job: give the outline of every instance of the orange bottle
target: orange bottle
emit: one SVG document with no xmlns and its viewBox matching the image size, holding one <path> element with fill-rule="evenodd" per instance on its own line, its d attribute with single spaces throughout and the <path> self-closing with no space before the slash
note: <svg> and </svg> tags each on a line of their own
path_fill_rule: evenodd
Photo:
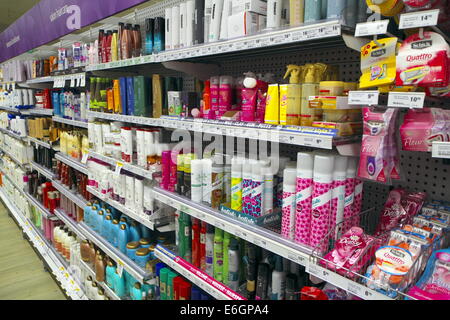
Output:
<svg viewBox="0 0 450 320">
<path fill-rule="evenodd" d="M 205 82 L 205 86 L 203 94 L 203 107 L 201 111 L 202 111 L 203 118 L 208 118 L 208 114 L 211 109 L 211 96 L 210 81 L 208 80 L 206 81 Z"/>
</svg>

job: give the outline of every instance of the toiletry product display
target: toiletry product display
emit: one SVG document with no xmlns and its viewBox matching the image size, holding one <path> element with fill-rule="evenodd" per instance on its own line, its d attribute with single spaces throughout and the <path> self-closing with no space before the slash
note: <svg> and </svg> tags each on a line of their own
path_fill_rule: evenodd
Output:
<svg viewBox="0 0 450 320">
<path fill-rule="evenodd" d="M 0 53 L 0 204 L 34 250 L 20 255 L 36 254 L 66 297 L 75 300 L 118 300 L 155 301 L 250 300 L 250 308 L 255 301 L 312 300 L 449 300 L 450 191 L 447 187 L 450 151 L 450 41 L 450 0 L 220 0 L 128 1 L 110 0 L 100 7 L 94 0 L 48 10 L 40 3 L 0 32 L 4 45 Z M 0 241 L 2 259 L 22 272 L 24 259 L 11 256 L 10 243 Z M 8 276 L 8 294 L 24 296 L 16 271 Z M 180 315 L 196 315 L 192 302 Z"/>
<path fill-rule="evenodd" d="M 64 129 L 59 131 L 59 151 L 63 154 L 75 160 L 80 161 L 82 160 L 84 156 L 88 154 L 89 148 L 89 140 L 88 135 L 86 130 L 77 129 L 71 130 L 66 130 Z"/>
</svg>

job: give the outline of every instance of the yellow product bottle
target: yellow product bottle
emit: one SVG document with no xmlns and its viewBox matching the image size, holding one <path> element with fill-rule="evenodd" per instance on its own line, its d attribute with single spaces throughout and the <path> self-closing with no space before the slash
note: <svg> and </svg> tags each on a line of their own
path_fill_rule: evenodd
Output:
<svg viewBox="0 0 450 320">
<path fill-rule="evenodd" d="M 122 109 L 120 93 L 120 81 L 118 80 L 114 80 L 113 82 L 113 86 L 114 104 L 114 113 L 118 114 L 122 114 Z"/>
<path fill-rule="evenodd" d="M 68 154 L 67 149 L 67 133 L 66 131 L 62 131 L 60 135 L 60 152 L 63 154 Z"/>
<path fill-rule="evenodd" d="M 82 157 L 84 157 L 89 154 L 89 139 L 87 135 L 83 135 L 82 138 L 81 145 L 81 149 Z"/>
<path fill-rule="evenodd" d="M 362 75 L 360 79 L 360 88 L 363 89 L 389 85 L 394 83 L 396 76 L 396 58 L 397 38 L 392 38 L 378 39 L 378 44 L 373 41 L 361 48 L 361 67 Z M 381 47 L 378 47 L 380 43 Z"/>
<path fill-rule="evenodd" d="M 116 31 L 114 31 L 112 35 L 111 48 L 111 61 L 118 61 L 118 32 Z"/>
<path fill-rule="evenodd" d="M 279 113 L 280 115 L 279 108 L 279 85 L 277 84 L 271 84 L 268 88 L 265 116 L 265 124 L 279 125 Z"/>
<path fill-rule="evenodd" d="M 290 10 L 289 9 L 290 15 L 290 26 L 298 26 L 304 23 L 304 0 L 290 0 L 289 4 Z"/>
<path fill-rule="evenodd" d="M 280 125 L 300 125 L 300 118 L 302 95 L 302 88 L 300 84 L 285 84 L 279 86 L 280 96 Z"/>
<path fill-rule="evenodd" d="M 313 123 L 316 109 L 310 108 L 309 104 L 310 96 L 317 96 L 319 89 L 319 84 L 314 82 L 316 78 L 314 65 L 308 64 L 306 66 L 304 83 L 301 86 L 301 105 L 300 126 L 312 126 L 312 121 Z"/>
</svg>

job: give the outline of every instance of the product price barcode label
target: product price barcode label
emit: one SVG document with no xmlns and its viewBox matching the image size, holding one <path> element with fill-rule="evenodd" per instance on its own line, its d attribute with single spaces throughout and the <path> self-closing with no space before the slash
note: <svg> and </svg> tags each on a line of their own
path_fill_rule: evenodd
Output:
<svg viewBox="0 0 450 320">
<path fill-rule="evenodd" d="M 119 162 L 117 162 L 116 165 L 115 172 L 114 172 L 116 175 L 120 175 L 122 169 L 124 165 L 123 163 Z"/>
<path fill-rule="evenodd" d="M 434 142 L 432 148 L 432 157 L 437 158 L 441 158 L 450 159 L 450 143 L 448 142 Z"/>
<path fill-rule="evenodd" d="M 425 93 L 408 93 L 394 92 L 390 92 L 389 94 L 388 103 L 388 107 L 407 108 L 420 108 L 420 109 L 424 107 L 425 97 Z"/>
<path fill-rule="evenodd" d="M 312 275 L 319 277 L 321 274 L 320 266 L 319 268 L 318 266 L 314 264 L 310 264 L 307 269 L 307 273 L 311 274 Z"/>
<path fill-rule="evenodd" d="M 439 9 L 430 10 L 417 12 L 407 13 L 400 15 L 399 29 L 417 28 L 437 25 L 439 16 Z"/>
<path fill-rule="evenodd" d="M 385 34 L 387 31 L 389 23 L 389 20 L 381 20 L 379 21 L 375 21 L 362 23 L 358 23 L 356 26 L 355 35 L 357 37 L 370 36 L 382 34 Z"/>
<path fill-rule="evenodd" d="M 117 264 L 117 272 L 120 278 L 121 277 L 122 277 L 123 272 L 124 264 L 120 259 L 118 259 Z"/>
<path fill-rule="evenodd" d="M 351 105 L 366 105 L 370 106 L 373 105 L 377 105 L 379 101 L 379 91 L 350 91 L 349 94 L 348 104 Z"/>
<path fill-rule="evenodd" d="M 359 296 L 363 295 L 363 288 L 358 284 L 351 281 L 348 281 L 347 286 L 347 291 L 355 295 L 361 297 Z"/>
</svg>

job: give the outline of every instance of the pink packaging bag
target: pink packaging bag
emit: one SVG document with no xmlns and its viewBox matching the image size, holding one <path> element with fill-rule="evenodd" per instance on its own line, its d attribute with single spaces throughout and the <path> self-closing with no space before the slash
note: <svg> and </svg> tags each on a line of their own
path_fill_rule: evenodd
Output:
<svg viewBox="0 0 450 320">
<path fill-rule="evenodd" d="M 363 230 L 358 227 L 351 227 L 336 243 L 335 248 L 324 256 L 324 260 L 319 261 L 321 265 L 329 269 L 351 278 L 355 276 L 353 273 L 349 273 L 348 270 L 349 270 L 359 273 L 372 256 L 374 251 L 375 238 L 364 234 Z"/>
<path fill-rule="evenodd" d="M 423 87 L 445 87 L 449 85 L 450 69 L 449 65 L 450 55 L 450 47 L 442 36 L 434 32 L 423 32 L 423 39 L 419 34 L 415 34 L 407 38 L 402 45 L 397 56 L 397 68 L 396 85 L 400 86 L 415 85 Z"/>
<path fill-rule="evenodd" d="M 313 179 L 308 179 L 298 178 L 297 181 L 296 212 L 295 233 L 295 242 L 306 245 L 310 245 L 311 219 L 312 221 L 312 201 L 313 183 Z"/>
<path fill-rule="evenodd" d="M 325 252 L 327 250 L 328 244 L 325 240 L 330 230 L 331 200 L 331 198 L 333 183 L 320 183 L 314 182 L 313 193 L 312 206 L 310 244 L 310 246 L 314 248 L 318 248 L 321 252 Z"/>
<path fill-rule="evenodd" d="M 400 133 L 403 150 L 408 151 L 414 151 L 431 152 L 433 142 L 443 142 L 448 141 L 448 123 L 446 120 L 446 113 L 444 113 L 438 109 L 433 109 L 425 108 L 421 110 L 410 109 L 404 118 L 404 122 L 400 129 Z"/>
<path fill-rule="evenodd" d="M 365 179 L 376 181 L 384 183 L 389 182 L 391 178 L 392 164 L 396 152 L 395 145 L 390 141 L 394 140 L 392 136 L 395 131 L 390 130 L 391 123 L 394 122 L 398 114 L 398 110 L 391 108 L 380 110 L 370 107 L 363 108 L 364 126 L 364 132 L 360 157 L 360 162 L 358 172 L 358 177 Z"/>
<path fill-rule="evenodd" d="M 395 189 L 390 192 L 381 215 L 380 219 L 375 235 L 382 235 L 398 227 L 401 221 L 407 218 L 407 213 L 401 204 L 402 198 L 406 195 L 406 191 L 402 189 Z"/>
</svg>

